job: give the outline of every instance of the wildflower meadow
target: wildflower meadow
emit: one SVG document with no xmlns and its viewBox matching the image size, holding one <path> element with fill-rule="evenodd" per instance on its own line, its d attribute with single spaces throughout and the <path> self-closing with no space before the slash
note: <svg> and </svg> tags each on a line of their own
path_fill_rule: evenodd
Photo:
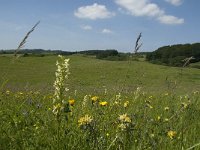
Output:
<svg viewBox="0 0 200 150">
<path fill-rule="evenodd" d="M 147 149 L 154 150 L 193 150 L 200 149 L 200 91 L 196 89 L 187 93 L 173 92 L 171 84 L 168 90 L 163 90 L 159 93 L 146 91 L 143 84 L 139 84 L 130 90 L 123 90 L 114 89 L 110 90 L 109 87 L 103 87 L 101 91 L 75 89 L 71 81 L 73 78 L 71 63 L 77 63 L 70 59 L 62 56 L 58 56 L 56 64 L 56 68 L 54 78 L 54 83 L 52 83 L 52 90 L 46 92 L 42 92 L 38 90 L 19 90 L 6 88 L 2 83 L 0 94 L 0 116 L 1 120 L 0 125 L 0 150 L 16 149 L 17 150 L 51 149 L 81 150 L 143 150 Z M 140 79 L 138 75 L 131 78 L 137 78 L 138 84 Z M 126 86 L 123 83 L 119 89 Z"/>
</svg>

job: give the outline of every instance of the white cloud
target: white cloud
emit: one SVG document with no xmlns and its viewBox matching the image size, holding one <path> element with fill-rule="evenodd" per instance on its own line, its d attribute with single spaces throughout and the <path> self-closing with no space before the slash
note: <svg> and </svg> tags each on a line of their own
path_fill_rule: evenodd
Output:
<svg viewBox="0 0 200 150">
<path fill-rule="evenodd" d="M 92 30 L 92 26 L 87 25 L 83 25 L 80 27 L 84 30 Z"/>
<path fill-rule="evenodd" d="M 113 33 L 110 29 L 106 29 L 106 28 L 102 30 L 102 33 L 104 33 L 108 34 Z"/>
<path fill-rule="evenodd" d="M 168 2 L 173 5 L 178 6 L 182 4 L 183 0 L 166 0 L 164 1 Z"/>
<path fill-rule="evenodd" d="M 158 18 L 158 19 L 161 23 L 168 24 L 183 24 L 184 23 L 184 19 L 180 19 L 176 17 L 168 15 L 165 15 Z"/>
<path fill-rule="evenodd" d="M 131 15 L 138 16 L 153 16 L 158 15 L 164 12 L 161 10 L 160 9 L 157 5 L 153 3 L 149 3 L 149 1 L 147 0 L 115 0 L 116 3 L 120 6 L 126 9 Z"/>
<path fill-rule="evenodd" d="M 83 6 L 78 8 L 74 13 L 75 16 L 79 18 L 88 19 L 94 20 L 99 19 L 103 19 L 112 17 L 116 14 L 107 10 L 106 6 L 97 4 L 97 3 L 92 4 L 94 5 Z"/>
<path fill-rule="evenodd" d="M 133 15 L 134 16 L 145 16 L 152 17 L 156 19 L 162 23 L 167 24 L 179 24 L 184 23 L 184 19 L 181 19 L 174 16 L 166 15 L 165 11 L 160 8 L 157 4 L 149 2 L 151 1 L 149 0 L 115 0 L 116 4 L 117 4 L 121 7 L 127 10 L 129 14 Z"/>
</svg>

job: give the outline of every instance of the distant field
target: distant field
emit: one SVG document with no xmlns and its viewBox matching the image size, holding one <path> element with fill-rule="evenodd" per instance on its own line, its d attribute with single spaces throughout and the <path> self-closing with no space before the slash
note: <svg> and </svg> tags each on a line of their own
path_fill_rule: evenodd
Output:
<svg viewBox="0 0 200 150">
<path fill-rule="evenodd" d="M 189 93 L 198 89 L 200 89 L 200 70 L 192 68 L 180 68 L 163 66 L 151 64 L 147 62 L 143 61 L 134 61 L 130 62 L 124 61 L 109 61 L 99 60 L 92 57 L 88 57 L 79 55 L 73 55 L 69 56 L 70 60 L 70 78 L 69 85 L 71 91 L 77 90 L 86 92 L 100 92 L 106 88 L 111 91 L 118 91 L 129 92 L 134 90 L 138 87 L 142 87 L 144 91 L 151 92 L 157 92 L 161 93 L 165 91 L 173 91 L 183 93 L 187 92 Z M 54 81 L 55 77 L 55 73 L 56 67 L 55 63 L 57 59 L 57 56 L 35 57 L 21 57 L 14 61 L 12 57 L 8 56 L 0 56 L 0 85 L 6 82 L 6 87 L 10 89 L 15 91 L 27 89 L 39 90 L 48 91 L 52 89 L 52 85 Z"/>
</svg>

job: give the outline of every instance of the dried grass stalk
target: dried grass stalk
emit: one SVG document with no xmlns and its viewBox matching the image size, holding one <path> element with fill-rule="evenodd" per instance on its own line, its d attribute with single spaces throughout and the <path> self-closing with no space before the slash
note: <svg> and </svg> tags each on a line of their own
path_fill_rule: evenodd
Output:
<svg viewBox="0 0 200 150">
<path fill-rule="evenodd" d="M 142 34 L 141 32 L 137 38 L 135 45 L 134 55 L 135 54 L 136 54 L 142 45 L 142 43 L 139 44 L 139 42 L 142 36 Z"/>
<path fill-rule="evenodd" d="M 14 56 L 16 57 L 17 56 L 17 52 L 23 47 L 26 42 L 26 41 L 29 36 L 34 30 L 40 22 L 39 20 L 31 29 L 28 33 L 27 31 L 27 33 L 23 39 L 20 43 L 16 50 L 15 51 Z"/>
<path fill-rule="evenodd" d="M 188 58 L 186 58 L 182 61 L 185 62 L 183 66 L 183 67 L 187 67 L 185 66 L 189 65 L 190 61 L 194 59 L 196 59 L 192 56 Z"/>
</svg>

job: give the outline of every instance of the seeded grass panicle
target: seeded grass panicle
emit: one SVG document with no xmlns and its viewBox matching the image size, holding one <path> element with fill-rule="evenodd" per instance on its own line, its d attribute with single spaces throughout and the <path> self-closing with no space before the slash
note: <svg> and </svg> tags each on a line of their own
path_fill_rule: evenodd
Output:
<svg viewBox="0 0 200 150">
<path fill-rule="evenodd" d="M 23 39 L 20 43 L 16 50 L 15 51 L 14 56 L 16 57 L 17 56 L 17 52 L 23 47 L 26 42 L 27 39 L 32 32 L 33 32 L 40 22 L 39 20 L 32 28 L 28 33 L 27 31 L 27 33 Z"/>
</svg>

